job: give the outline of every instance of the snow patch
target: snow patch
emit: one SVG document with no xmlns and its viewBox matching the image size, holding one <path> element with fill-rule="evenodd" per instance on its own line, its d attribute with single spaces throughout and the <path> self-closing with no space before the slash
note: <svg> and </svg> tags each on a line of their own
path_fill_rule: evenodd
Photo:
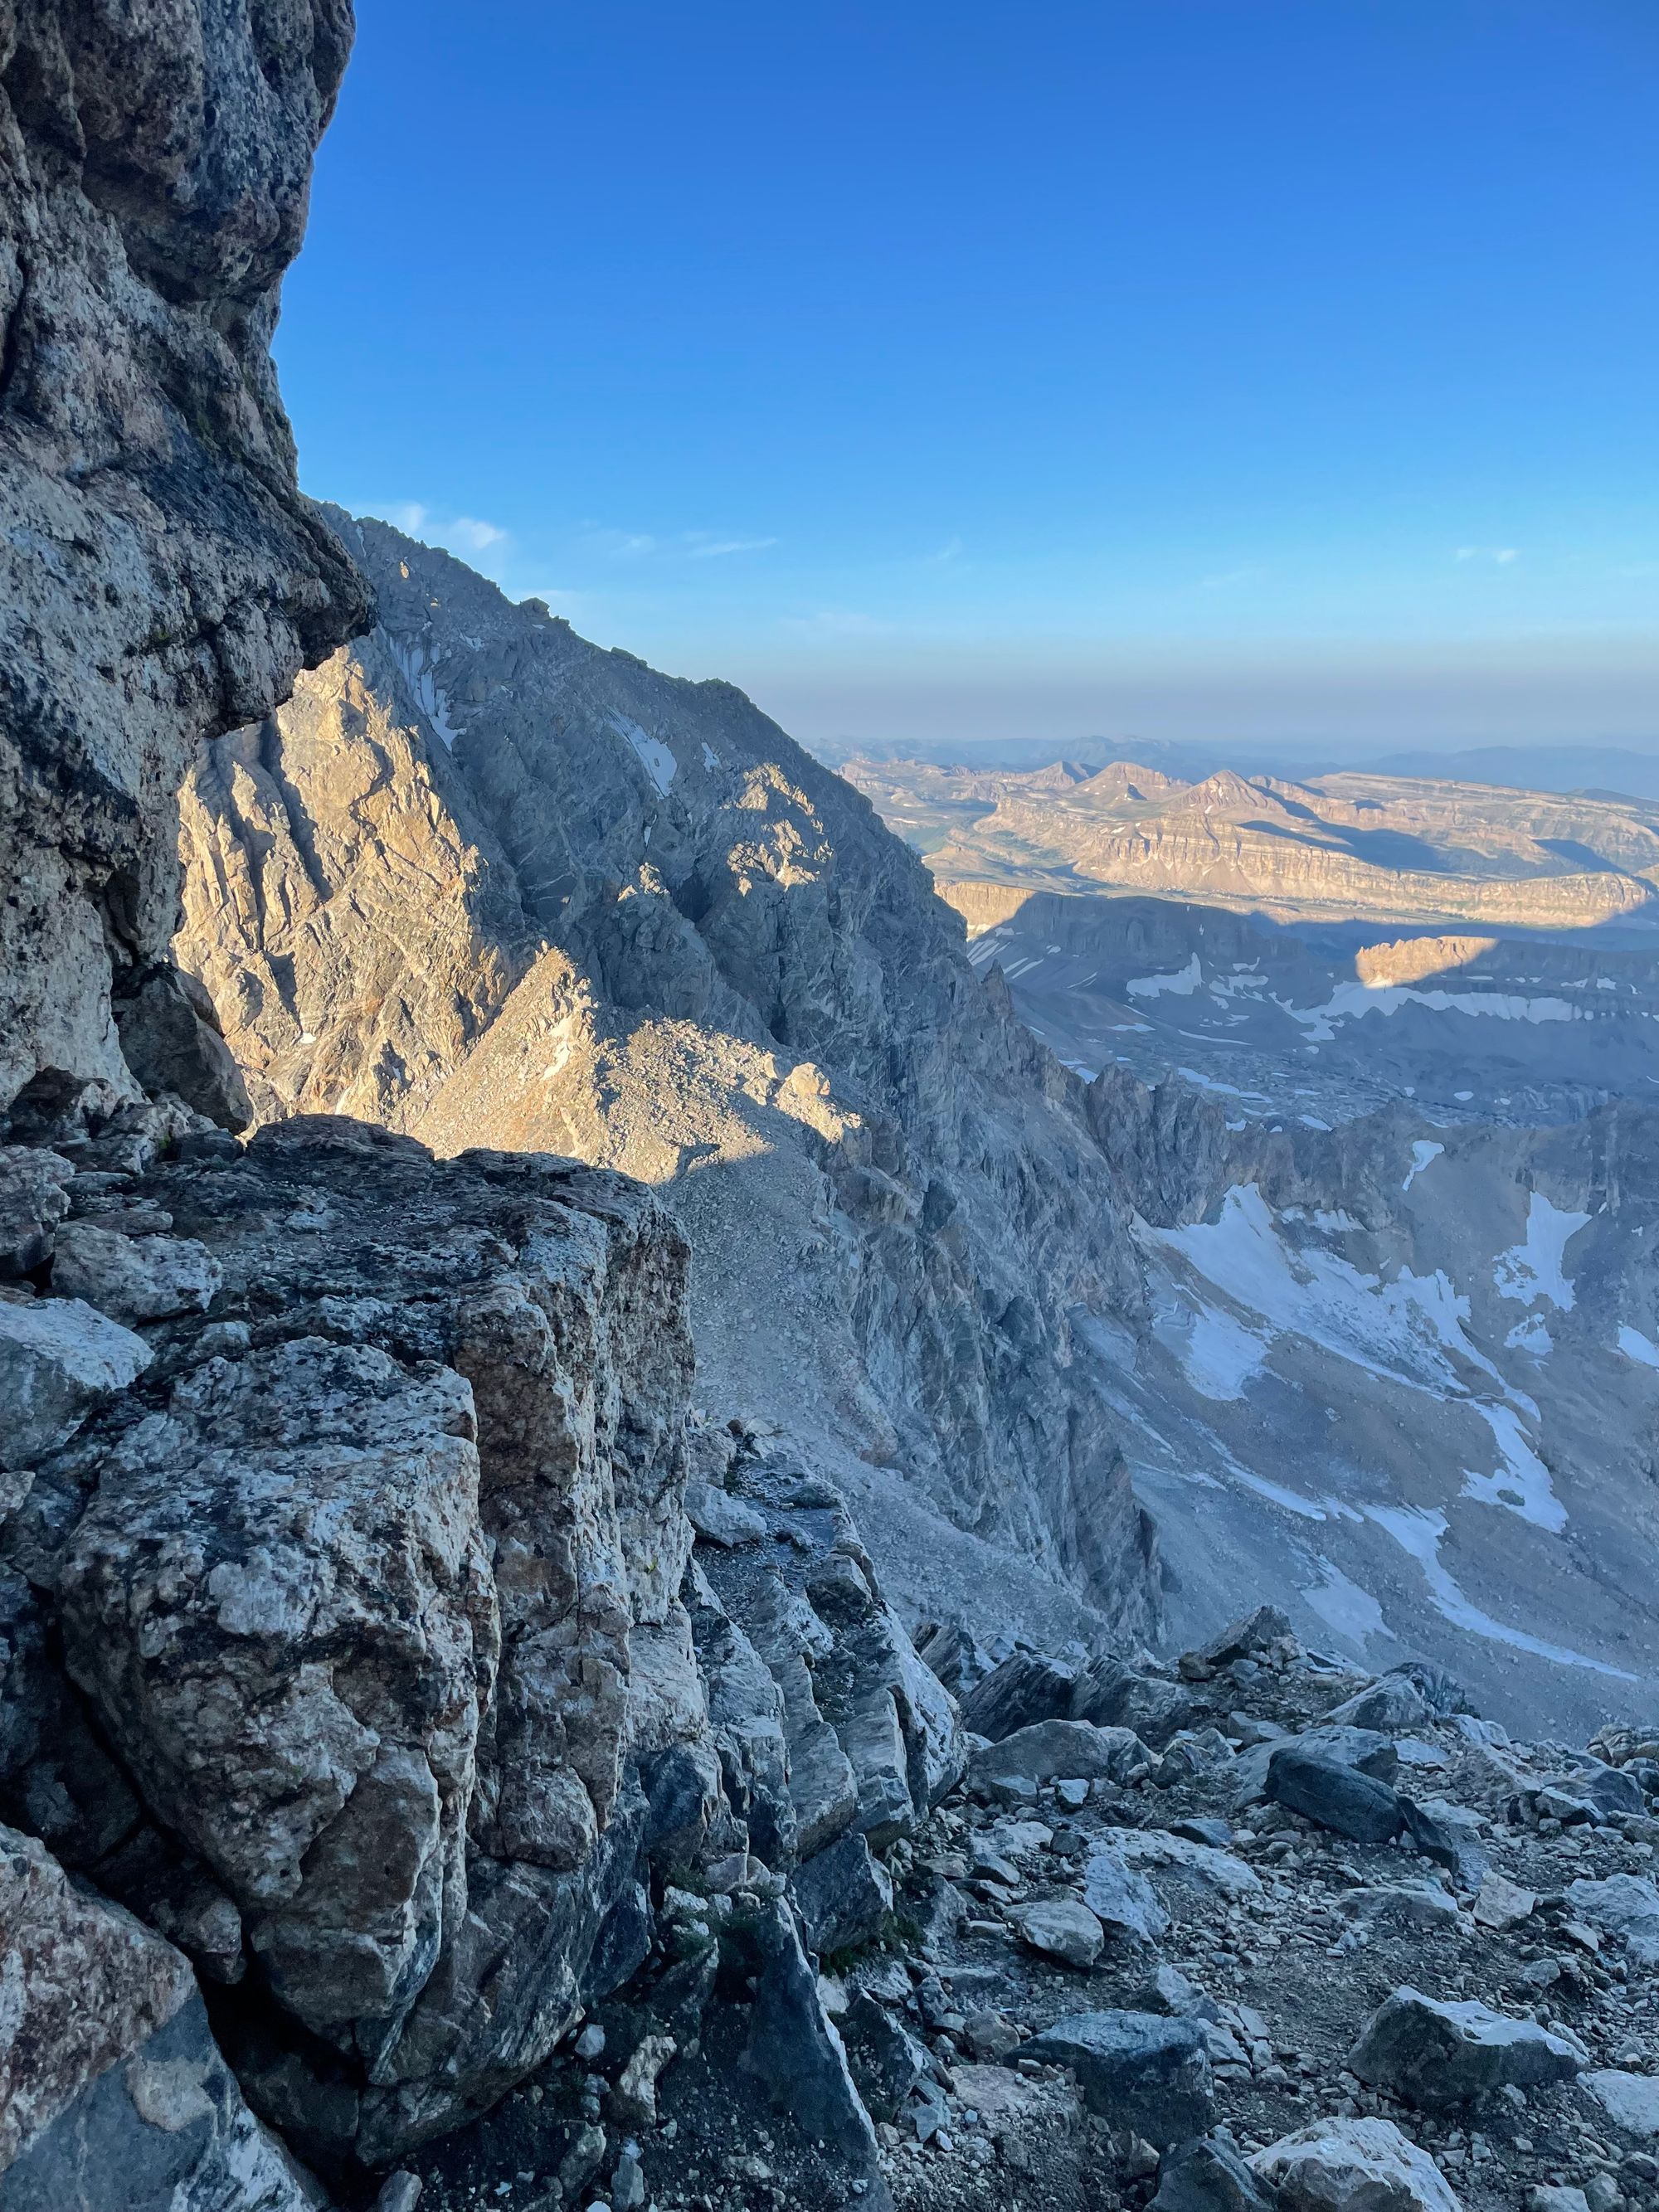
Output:
<svg viewBox="0 0 1659 2212">
<path fill-rule="evenodd" d="M 1270 1103 L 1267 1094 L 1239 1087 L 1210 1077 L 1197 1070 L 1181 1066 L 1176 1071 L 1182 1079 L 1206 1091 L 1237 1098 L 1253 1100 L 1264 1104 Z"/>
<path fill-rule="evenodd" d="M 1553 1492 L 1551 1474 L 1522 1431 L 1519 1417 L 1511 1407 L 1483 1406 L 1476 1409 L 1492 1430 L 1498 1451 L 1498 1467 L 1488 1475 L 1465 1469 L 1462 1495 L 1505 1508 L 1532 1524 L 1558 1534 L 1567 1526 L 1567 1513 Z"/>
<path fill-rule="evenodd" d="M 1245 1396 L 1244 1386 L 1262 1367 L 1268 1347 L 1267 1340 L 1252 1332 L 1233 1316 L 1204 1303 L 1189 1309 L 1165 1308 L 1154 1322 L 1154 1334 L 1174 1351 L 1189 1382 L 1201 1395 L 1215 1402 L 1235 1401 Z"/>
<path fill-rule="evenodd" d="M 622 714 L 614 712 L 607 717 L 611 727 L 630 744 L 659 793 L 665 795 L 672 784 L 678 765 L 672 749 Z"/>
<path fill-rule="evenodd" d="M 1532 1193 L 1525 1241 L 1499 1255 L 1494 1263 L 1493 1281 L 1501 1297 L 1531 1306 L 1542 1297 L 1563 1312 L 1571 1310 L 1576 1302 L 1574 1286 L 1563 1268 L 1565 1245 L 1592 1218 L 1591 1214 L 1559 1208 L 1540 1193 Z"/>
<path fill-rule="evenodd" d="M 1415 1140 L 1412 1147 L 1412 1165 L 1401 1186 L 1402 1192 L 1409 1192 L 1414 1182 L 1433 1161 L 1444 1154 L 1444 1146 L 1441 1143 L 1425 1140 Z"/>
<path fill-rule="evenodd" d="M 422 713 L 447 750 L 452 750 L 461 732 L 453 724 L 449 696 L 436 682 L 434 665 L 428 662 L 426 646 L 419 641 L 410 644 L 392 637 L 390 641 L 393 655 Z"/>
<path fill-rule="evenodd" d="M 1505 1339 L 1506 1348 L 1522 1351 L 1532 1357 L 1540 1358 L 1548 1355 L 1553 1349 L 1553 1341 L 1542 1316 L 1539 1314 L 1529 1314 L 1511 1328 Z M 1654 1364 L 1659 1366 L 1659 1352 L 1656 1352 Z"/>
<path fill-rule="evenodd" d="M 1321 1583 L 1304 1588 L 1298 1592 L 1304 1602 L 1333 1632 L 1363 1649 L 1371 1638 L 1394 1638 L 1376 1599 L 1329 1561 L 1321 1556 L 1317 1561 L 1323 1578 Z"/>
<path fill-rule="evenodd" d="M 1189 995 L 1198 989 L 1202 981 L 1200 957 L 1194 951 L 1188 964 L 1178 971 L 1129 980 L 1125 987 L 1128 994 L 1138 998 L 1155 998 L 1162 994 Z"/>
<path fill-rule="evenodd" d="M 1627 1325 L 1620 1325 L 1618 1334 L 1618 1347 L 1627 1358 L 1651 1368 L 1659 1369 L 1659 1346 L 1642 1333 Z"/>
<path fill-rule="evenodd" d="M 1612 1679 L 1634 1682 L 1638 1676 L 1571 1650 L 1549 1643 L 1499 1622 L 1477 1608 L 1439 1561 L 1439 1547 L 1448 1528 L 1445 1516 L 1436 1510 L 1369 1505 L 1364 1509 L 1367 1517 L 1390 1535 L 1421 1567 L 1436 1610 L 1454 1625 L 1486 1638 L 1561 1665 L 1586 1669 Z"/>
<path fill-rule="evenodd" d="M 1375 1013 L 1389 1018 L 1407 1006 L 1414 1005 L 1437 1011 L 1528 1022 L 1534 1024 L 1583 1018 L 1583 1009 L 1556 997 L 1529 998 L 1513 994 L 1422 989 L 1407 984 L 1371 988 L 1356 980 L 1340 984 L 1328 1001 L 1316 1009 L 1285 1008 L 1294 1019 L 1310 1027 L 1310 1034 L 1329 1042 L 1334 1036 L 1334 1024 Z"/>
<path fill-rule="evenodd" d="M 1452 1352 L 1500 1381 L 1496 1370 L 1464 1334 L 1470 1304 L 1441 1270 L 1423 1278 L 1403 1267 L 1392 1284 L 1360 1271 L 1339 1255 L 1315 1248 L 1288 1249 L 1255 1183 L 1231 1187 L 1216 1222 L 1168 1230 L 1142 1228 L 1145 1240 L 1186 1260 L 1198 1275 L 1242 1309 L 1267 1322 L 1273 1331 L 1301 1337 L 1380 1377 L 1440 1395 L 1462 1395 L 1462 1385 L 1445 1353 Z"/>
</svg>

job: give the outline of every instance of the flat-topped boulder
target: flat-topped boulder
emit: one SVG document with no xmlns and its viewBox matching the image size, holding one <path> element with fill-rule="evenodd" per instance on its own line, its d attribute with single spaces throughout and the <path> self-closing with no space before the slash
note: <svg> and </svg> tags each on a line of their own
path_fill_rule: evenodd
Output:
<svg viewBox="0 0 1659 2212">
<path fill-rule="evenodd" d="M 1587 2051 L 1576 2038 L 1496 2011 L 1477 2002 L 1438 2002 L 1408 1986 L 1395 1990 L 1368 2021 L 1348 2057 L 1348 2067 L 1359 2079 L 1420 2106 L 1437 2107 L 1477 2101 L 1507 2087 L 1528 2089 L 1574 2078 L 1589 2063 Z"/>
<path fill-rule="evenodd" d="M 1164 2148 L 1206 2130 L 1214 2118 L 1214 2094 L 1203 2026 L 1190 2019 L 1109 2009 L 1066 2016 L 1019 2046 L 1017 2057 L 1066 2067 L 1075 2076 L 1088 2108 Z"/>
</svg>

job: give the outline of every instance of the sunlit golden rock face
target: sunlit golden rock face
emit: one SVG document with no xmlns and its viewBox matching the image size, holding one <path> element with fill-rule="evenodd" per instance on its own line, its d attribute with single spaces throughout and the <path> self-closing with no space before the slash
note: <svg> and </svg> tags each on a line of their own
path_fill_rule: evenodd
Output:
<svg viewBox="0 0 1659 2212">
<path fill-rule="evenodd" d="M 1255 908 L 1280 920 L 1358 918 L 1548 929 L 1589 928 L 1654 906 L 1659 876 L 1659 810 L 1633 799 L 1573 798 L 1423 779 L 1333 774 L 1300 784 L 1222 771 L 1193 785 L 1122 762 L 1091 775 L 1062 767 L 1029 775 L 939 769 L 926 763 L 852 761 L 845 773 L 919 848 L 940 881 L 984 880 L 1049 890 L 1109 889 Z"/>
<path fill-rule="evenodd" d="M 1409 983 L 1467 968 L 1496 952 L 1499 940 L 1491 938 L 1447 936 L 1400 940 L 1363 947 L 1355 954 L 1355 972 L 1360 981 L 1372 988 Z"/>
<path fill-rule="evenodd" d="M 262 1117 L 342 1109 L 383 1120 L 449 1154 L 479 1145 L 556 1152 L 621 1169 L 662 1187 L 692 1234 L 694 1320 L 707 1391 L 823 1440 L 860 1482 L 882 1468 L 883 1494 L 938 1536 L 904 1539 L 918 1606 L 930 1576 L 958 1590 L 981 1571 L 1027 1578 L 1008 1604 L 1097 1607 L 1127 1627 L 1150 1627 L 1158 1605 L 1151 1537 L 1097 1404 L 1073 1314 L 1109 1296 L 1133 1300 L 1134 1267 L 1121 1193 L 1083 1123 L 1079 1090 L 972 973 L 957 921 L 932 895 L 926 870 L 863 800 L 726 684 L 678 682 L 584 641 L 535 601 L 517 607 L 465 566 L 380 524 L 334 517 L 378 596 L 380 627 L 307 678 L 273 719 L 205 746 L 184 798 L 185 921 L 174 952 L 210 988 Z"/>
</svg>

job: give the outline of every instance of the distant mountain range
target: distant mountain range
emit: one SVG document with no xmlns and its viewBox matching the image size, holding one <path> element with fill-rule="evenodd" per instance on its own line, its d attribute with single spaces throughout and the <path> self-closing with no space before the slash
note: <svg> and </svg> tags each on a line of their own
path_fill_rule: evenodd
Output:
<svg viewBox="0 0 1659 2212">
<path fill-rule="evenodd" d="M 1650 802 L 1612 796 L 1524 793 L 1480 782 L 1342 771 L 1293 780 L 1222 769 L 1193 781 L 1146 763 L 1117 761 L 1097 769 L 1071 761 L 1026 773 L 857 759 L 842 771 L 946 880 L 992 881 L 1053 891 L 1118 890 L 1201 900 L 1291 920 L 1571 931 L 1635 927 L 1644 933 L 1659 913 L 1659 812 Z"/>
<path fill-rule="evenodd" d="M 1555 793 L 1605 793 L 1659 800 L 1659 738 L 1653 752 L 1599 744 L 1496 745 L 1449 750 L 1421 746 L 1376 757 L 1339 745 L 1322 750 L 1247 743 L 1199 744 L 1129 737 L 1089 737 L 1061 743 L 1037 739 L 953 745 L 943 741 L 828 740 L 811 747 L 818 757 L 840 769 L 860 759 L 887 763 L 907 760 L 982 773 L 1037 771 L 1066 760 L 1095 769 L 1126 757 L 1177 780 L 1197 782 L 1224 769 L 1251 777 L 1265 775 L 1294 779 L 1343 772 L 1456 781 Z"/>
</svg>

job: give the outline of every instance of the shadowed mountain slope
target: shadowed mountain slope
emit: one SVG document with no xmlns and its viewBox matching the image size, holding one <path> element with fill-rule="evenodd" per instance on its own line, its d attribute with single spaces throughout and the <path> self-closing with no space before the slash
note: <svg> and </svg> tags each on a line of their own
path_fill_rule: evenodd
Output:
<svg viewBox="0 0 1659 2212">
<path fill-rule="evenodd" d="M 1006 1588 L 1011 1613 L 1096 1608 L 1129 1634 L 1151 1627 L 1158 1603 L 1148 1532 L 1098 1412 L 1098 1365 L 1073 1315 L 1135 1299 L 1136 1265 L 1116 1181 L 1084 1123 L 1081 1091 L 972 971 L 957 919 L 933 896 L 923 867 L 863 800 L 725 683 L 681 683 L 584 641 L 535 602 L 516 607 L 463 565 L 377 524 L 337 520 L 378 591 L 380 627 L 319 672 L 275 720 L 208 747 L 185 796 L 186 921 L 178 954 L 210 988 L 264 1115 L 325 1109 L 374 1115 L 450 1152 L 479 1143 L 576 1155 L 665 1185 L 695 1237 L 696 1330 L 705 1391 L 821 1434 L 876 1519 L 914 1604 L 955 1610 L 978 1577 Z"/>
</svg>

